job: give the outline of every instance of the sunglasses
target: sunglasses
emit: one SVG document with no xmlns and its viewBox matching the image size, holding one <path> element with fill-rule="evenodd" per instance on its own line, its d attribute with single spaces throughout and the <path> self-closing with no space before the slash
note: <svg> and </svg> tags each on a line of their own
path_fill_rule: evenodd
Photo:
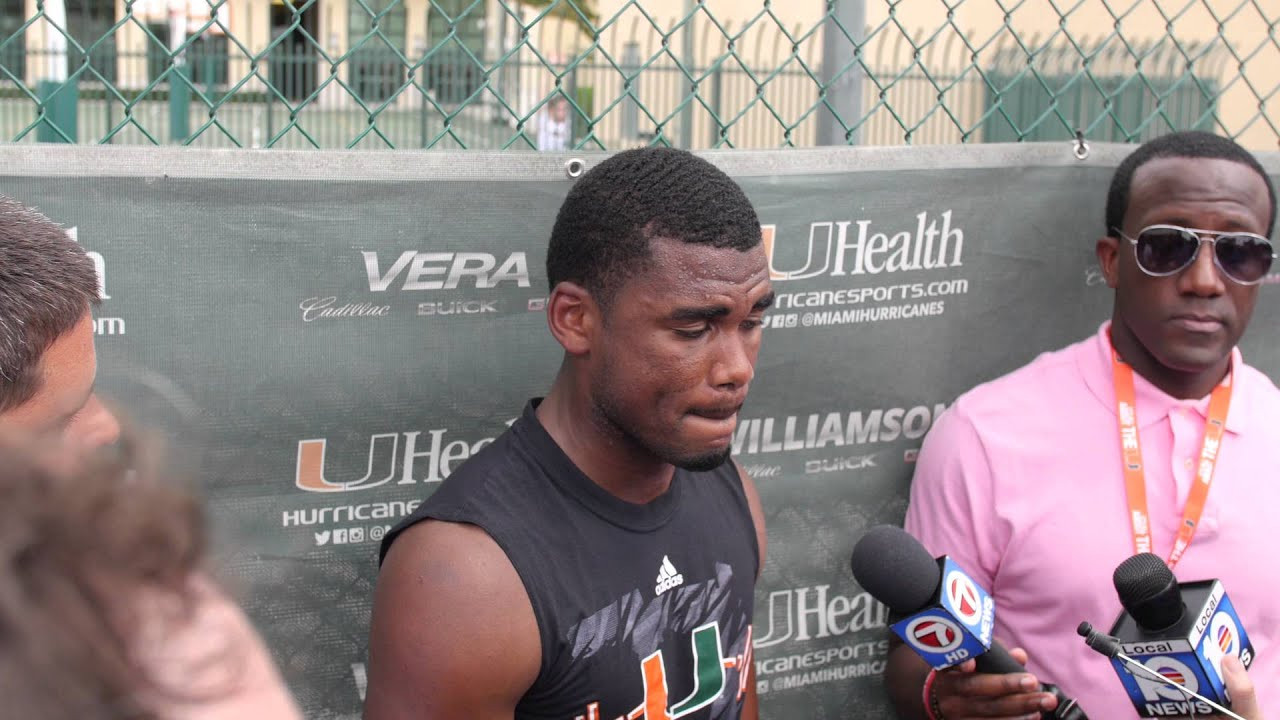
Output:
<svg viewBox="0 0 1280 720">
<path fill-rule="evenodd" d="M 1173 275 L 1182 271 L 1194 262 L 1203 243 L 1208 241 L 1213 247 L 1215 265 L 1225 276 L 1239 284 L 1252 285 L 1261 282 L 1267 275 L 1276 256 L 1271 242 L 1266 238 L 1252 233 L 1238 232 L 1220 232 L 1187 228 L 1171 225 L 1158 224 L 1143 228 L 1135 238 L 1127 236 L 1117 228 L 1112 229 L 1117 235 L 1133 244 L 1137 263 L 1140 269 L 1150 276 L 1161 277 Z"/>
</svg>

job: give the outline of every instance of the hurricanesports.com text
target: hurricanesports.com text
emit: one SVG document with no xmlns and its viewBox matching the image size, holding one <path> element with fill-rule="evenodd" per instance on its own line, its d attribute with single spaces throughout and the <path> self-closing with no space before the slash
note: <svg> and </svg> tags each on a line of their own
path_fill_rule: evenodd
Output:
<svg viewBox="0 0 1280 720">
<path fill-rule="evenodd" d="M 757 688 L 760 693 L 795 689 L 813 685 L 857 678 L 878 677 L 884 672 L 888 650 L 888 641 L 881 640 L 798 654 L 787 655 L 756 661 L 758 683 Z"/>
<path fill-rule="evenodd" d="M 816 327 L 889 321 L 942 315 L 946 309 L 944 300 L 924 300 L 964 294 L 968 292 L 968 279 L 961 279 L 834 290 L 820 290 L 780 294 L 775 303 L 776 310 L 766 315 L 763 322 L 766 328 Z"/>
</svg>

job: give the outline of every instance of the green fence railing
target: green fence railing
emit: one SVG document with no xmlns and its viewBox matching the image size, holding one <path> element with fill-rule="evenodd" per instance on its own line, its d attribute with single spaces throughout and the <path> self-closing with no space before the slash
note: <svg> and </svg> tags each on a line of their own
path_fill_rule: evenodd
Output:
<svg viewBox="0 0 1280 720">
<path fill-rule="evenodd" d="M 1235 136 L 1254 148 L 1275 149 L 1280 143 L 1280 4 L 1241 0 L 1189 4 L 1173 15 L 1157 0 L 1128 0 L 1122 9 L 1101 0 L 1025 0 L 986 14 L 992 21 L 963 29 L 957 18 L 988 0 L 951 0 L 909 15 L 887 0 L 720 4 L 685 0 L 686 14 L 663 22 L 646 11 L 643 0 L 619 0 L 609 7 L 570 0 L 328 0 L 323 27 L 320 0 L 247 1 L 248 12 L 228 13 L 225 0 L 187 0 L 186 39 L 170 50 L 170 27 L 141 14 L 133 0 L 117 15 L 114 0 L 78 0 L 74 6 L 54 8 L 67 0 L 41 0 L 32 16 L 0 18 L 0 135 L 9 140 L 283 147 L 557 149 L 562 146 L 603 150 L 659 142 L 691 148 L 1016 141 L 1068 139 L 1078 131 L 1101 141 L 1137 141 L 1174 128 L 1204 128 Z"/>
</svg>

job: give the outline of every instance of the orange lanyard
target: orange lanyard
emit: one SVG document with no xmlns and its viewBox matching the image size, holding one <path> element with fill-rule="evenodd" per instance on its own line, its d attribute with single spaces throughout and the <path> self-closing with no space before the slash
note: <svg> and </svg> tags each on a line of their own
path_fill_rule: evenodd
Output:
<svg viewBox="0 0 1280 720">
<path fill-rule="evenodd" d="M 1133 369 L 1113 351 L 1113 366 L 1120 440 L 1135 553 L 1153 552 L 1145 485 L 1145 477 L 1136 414 L 1136 398 Z M 1167 562 L 1171 569 L 1176 565 L 1191 542 L 1201 517 L 1217 463 L 1231 398 L 1231 371 L 1212 392 L 1195 482 L 1188 496 L 1179 531 Z"/>
</svg>

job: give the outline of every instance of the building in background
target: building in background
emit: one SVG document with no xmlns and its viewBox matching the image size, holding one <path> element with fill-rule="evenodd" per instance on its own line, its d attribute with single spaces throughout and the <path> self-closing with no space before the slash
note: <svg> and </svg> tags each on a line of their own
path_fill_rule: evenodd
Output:
<svg viewBox="0 0 1280 720">
<path fill-rule="evenodd" d="M 62 56 L 76 84 L 74 139 L 83 142 L 188 142 L 206 146 L 532 148 L 536 143 L 536 118 L 553 96 L 569 99 L 574 141 L 585 147 L 613 149 L 658 141 L 694 148 L 723 146 L 760 148 L 815 145 L 825 108 L 823 46 L 830 34 L 823 0 L 764 4 L 729 0 L 601 0 L 577 6 L 563 0 L 178 0 L 65 0 L 65 26 L 31 0 L 0 0 L 0 136 L 28 141 L 56 108 L 39 88 Z M 939 143 L 1066 139 L 1078 128 L 1093 140 L 1136 140 L 1175 128 L 1197 127 L 1232 134 L 1253 149 L 1277 149 L 1280 129 L 1280 46 L 1267 33 L 1280 19 L 1280 7 L 1246 0 L 1207 0 L 1171 12 L 1155 1 L 1080 0 L 1072 6 L 1029 0 L 1008 10 L 997 0 L 866 2 L 853 62 L 837 75 L 860 95 L 860 116 L 846 123 L 852 141 L 863 144 Z"/>
</svg>

